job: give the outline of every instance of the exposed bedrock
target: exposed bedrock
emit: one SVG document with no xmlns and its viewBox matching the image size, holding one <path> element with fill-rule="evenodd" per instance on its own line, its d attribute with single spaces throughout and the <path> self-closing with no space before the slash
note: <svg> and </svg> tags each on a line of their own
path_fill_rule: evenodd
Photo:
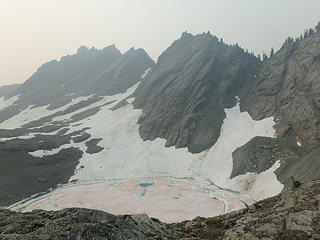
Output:
<svg viewBox="0 0 320 240">
<path fill-rule="evenodd" d="M 156 65 L 152 71 L 141 83 L 135 93 L 134 107 L 143 109 L 143 113 L 139 120 L 139 130 L 141 137 L 145 140 L 152 140 L 158 137 L 165 138 L 167 147 L 174 146 L 178 148 L 187 147 L 193 153 L 200 152 L 212 146 L 218 140 L 222 123 L 225 117 L 224 108 L 234 106 L 236 102 L 235 96 L 241 96 L 245 94 L 244 86 L 259 62 L 257 58 L 245 52 L 239 46 L 228 46 L 208 33 L 194 36 L 184 32 L 180 39 L 176 41 L 160 56 Z"/>
<path fill-rule="evenodd" d="M 50 188 L 53 188 L 62 183 L 67 183 L 73 174 L 74 170 L 78 164 L 83 152 L 74 148 L 64 149 L 57 154 L 39 158 L 29 155 L 27 151 L 22 148 L 16 149 L 5 149 L 1 144 L 0 149 L 1 158 L 0 167 L 1 180 L 0 183 L 0 206 L 7 206 L 32 195 L 45 191 Z"/>
<path fill-rule="evenodd" d="M 291 177 L 293 177 L 297 180 L 304 183 L 317 179 L 319 179 L 320 165 L 320 148 L 317 146 L 299 146 L 297 143 L 296 138 L 292 137 L 288 137 L 281 139 L 277 139 L 261 137 L 256 137 L 244 145 L 233 152 L 233 170 L 231 176 L 231 178 L 250 172 L 260 173 L 268 169 L 278 160 L 280 160 L 281 165 L 275 172 L 278 180 L 287 187 L 292 185 Z"/>
<path fill-rule="evenodd" d="M 276 123 L 275 127 L 278 139 L 281 145 L 280 152 L 281 167 L 275 172 L 279 180 L 287 186 L 291 183 L 290 177 L 294 177 L 300 181 L 305 182 L 315 179 L 319 179 L 320 173 L 320 102 L 320 33 L 319 31 L 304 39 L 297 41 L 286 42 L 280 50 L 268 60 L 264 61 L 262 65 L 257 69 L 257 75 L 248 86 L 251 86 L 248 96 L 242 99 L 242 110 L 247 110 L 256 121 L 271 116 L 275 118 Z M 264 163 L 268 164 L 268 160 Z"/>
<path fill-rule="evenodd" d="M 290 135 L 296 136 L 297 140 L 304 145 L 316 145 L 320 146 L 320 56 L 320 32 L 317 32 L 303 40 L 286 44 L 273 56 L 264 62 L 258 71 L 257 76 L 250 85 L 252 86 L 248 98 L 244 100 L 243 110 L 248 110 L 252 117 L 257 120 L 267 117 L 273 116 L 278 120 L 276 128 L 279 136 L 284 137 Z"/>
<path fill-rule="evenodd" d="M 234 151 L 232 155 L 233 159 L 233 170 L 231 176 L 231 178 L 244 174 L 248 172 L 254 172 L 259 173 L 263 172 L 272 167 L 279 157 L 279 143 L 276 139 L 265 137 L 255 137 L 245 145 L 241 147 Z"/>
<path fill-rule="evenodd" d="M 84 144 L 88 147 L 87 148 L 86 152 L 90 154 L 98 153 L 102 151 L 104 148 L 98 145 L 98 143 L 102 140 L 104 139 L 101 138 L 93 138 L 95 139 L 91 139 Z"/>
</svg>

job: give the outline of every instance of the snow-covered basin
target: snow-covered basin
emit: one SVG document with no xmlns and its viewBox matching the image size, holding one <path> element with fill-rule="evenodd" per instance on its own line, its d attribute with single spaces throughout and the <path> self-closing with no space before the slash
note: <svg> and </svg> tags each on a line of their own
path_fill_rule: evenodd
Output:
<svg viewBox="0 0 320 240">
<path fill-rule="evenodd" d="M 209 149 L 199 154 L 192 154 L 185 149 L 165 148 L 165 140 L 143 141 L 139 135 L 137 121 L 142 111 L 132 107 L 130 98 L 129 104 L 114 111 L 109 110 L 117 103 L 131 95 L 137 86 L 137 84 L 126 92 L 100 101 L 106 102 L 112 99 L 117 101 L 104 107 L 96 114 L 69 127 L 71 132 L 90 127 L 87 132 L 91 134 L 91 138 L 102 138 L 98 145 L 105 149 L 97 154 L 88 154 L 84 143 L 71 143 L 50 151 L 40 151 L 29 153 L 39 157 L 50 154 L 54 154 L 65 148 L 76 147 L 84 152 L 78 167 L 70 181 L 78 181 L 60 187 L 46 194 L 28 199 L 10 207 L 15 210 L 28 211 L 36 208 L 49 209 L 59 209 L 67 207 L 83 207 L 101 209 L 115 214 L 132 213 L 146 213 L 167 222 L 172 222 L 192 218 L 196 216 L 213 216 L 241 208 L 246 204 L 278 194 L 284 186 L 276 179 L 274 172 L 280 165 L 279 161 L 275 163 L 273 167 L 260 174 L 250 173 L 230 179 L 233 164 L 232 152 L 249 141 L 256 136 L 274 137 L 273 118 L 269 118 L 259 121 L 254 121 L 247 112 L 240 113 L 239 104 L 231 109 L 225 109 L 226 115 L 222 128 L 220 137 L 215 145 Z M 139 184 L 143 182 L 150 178 L 155 183 L 144 192 Z M 172 179 L 176 179 L 174 187 L 167 186 Z M 120 183 L 115 184 L 109 179 L 121 179 Z M 70 114 L 64 117 L 70 118 Z"/>
</svg>

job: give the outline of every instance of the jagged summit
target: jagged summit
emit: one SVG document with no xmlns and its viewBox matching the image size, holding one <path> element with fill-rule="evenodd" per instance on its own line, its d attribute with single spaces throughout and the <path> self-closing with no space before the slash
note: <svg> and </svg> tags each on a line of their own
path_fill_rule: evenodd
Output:
<svg viewBox="0 0 320 240">
<path fill-rule="evenodd" d="M 140 133 L 144 140 L 152 140 L 158 137 L 167 139 L 167 146 L 188 147 L 191 152 L 201 152 L 214 144 L 219 136 L 221 124 L 225 116 L 223 109 L 235 105 L 235 96 L 244 94 L 246 82 L 251 76 L 259 61 L 256 57 L 235 46 L 229 46 L 221 42 L 209 33 L 200 34 L 194 36 L 188 33 L 183 33 L 181 38 L 173 43 L 159 58 L 157 64 L 148 78 L 141 83 L 136 92 L 135 107 L 143 109 L 144 117 L 140 121 Z"/>
<path fill-rule="evenodd" d="M 81 45 L 77 51 L 77 54 L 82 54 L 88 52 L 89 50 L 86 46 L 82 45 L 82 47 Z"/>
<path fill-rule="evenodd" d="M 140 49 L 137 50 L 133 49 L 123 54 L 113 45 L 100 50 L 93 48 L 89 50 L 86 46 L 81 46 L 78 50 L 76 54 L 62 57 L 60 61 L 54 60 L 44 64 L 27 80 L 8 96 L 20 95 L 20 100 L 17 104 L 22 106 L 29 105 L 40 106 L 49 105 L 54 105 L 57 100 L 65 102 L 71 101 L 71 94 L 73 97 L 80 96 L 86 96 L 94 94 L 99 95 L 105 95 L 123 92 L 140 80 L 140 77 L 144 70 L 154 64 L 146 52 Z M 116 73 L 121 69 L 121 75 Z"/>
</svg>

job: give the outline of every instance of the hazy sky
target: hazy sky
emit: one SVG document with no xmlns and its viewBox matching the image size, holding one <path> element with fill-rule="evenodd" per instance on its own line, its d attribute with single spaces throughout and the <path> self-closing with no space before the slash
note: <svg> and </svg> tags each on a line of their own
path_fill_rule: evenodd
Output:
<svg viewBox="0 0 320 240">
<path fill-rule="evenodd" d="M 269 52 L 272 45 L 277 50 L 288 36 L 296 37 L 308 27 L 314 27 L 320 19 L 320 0 L 0 0 L 0 85 L 21 82 L 25 81 L 39 67 L 45 62 L 54 59 L 59 59 L 61 56 L 74 53 L 80 45 L 93 46 L 100 48 L 114 43 L 122 52 L 128 50 L 131 46 L 144 48 L 154 60 L 176 39 L 185 31 L 195 34 L 209 31 L 213 34 L 223 38 L 226 43 L 237 43 L 241 46 L 257 53 L 264 51 Z"/>
</svg>

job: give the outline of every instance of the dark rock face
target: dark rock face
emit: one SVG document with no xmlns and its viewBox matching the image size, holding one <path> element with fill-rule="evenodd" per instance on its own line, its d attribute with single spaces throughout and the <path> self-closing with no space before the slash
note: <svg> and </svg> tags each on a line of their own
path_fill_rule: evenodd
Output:
<svg viewBox="0 0 320 240">
<path fill-rule="evenodd" d="M 272 116 L 276 119 L 276 123 L 275 127 L 277 135 L 277 139 L 281 146 L 279 158 L 281 161 L 281 166 L 276 172 L 277 177 L 282 183 L 286 185 L 290 184 L 290 178 L 293 176 L 300 181 L 305 182 L 319 178 L 320 161 L 319 157 L 320 141 L 320 60 L 320 33 L 319 31 L 302 40 L 285 44 L 277 53 L 263 63 L 257 70 L 256 78 L 252 79 L 250 84 L 251 88 L 247 97 L 241 99 L 241 106 L 242 110 L 247 110 L 254 119 L 258 120 Z M 234 168 L 234 172 L 239 172 L 238 167 L 244 169 L 237 164 Z M 244 159 L 244 150 L 247 146 L 242 149 L 243 154 L 242 159 Z M 302 143 L 301 147 L 297 146 L 297 142 Z M 239 156 L 239 150 L 235 157 Z M 264 161 L 262 157 L 258 161 Z M 268 166 L 268 160 L 264 163 Z M 256 161 L 252 159 L 251 164 Z"/>
<path fill-rule="evenodd" d="M 96 139 L 91 139 L 84 144 L 87 146 L 87 150 L 86 152 L 90 154 L 92 154 L 96 153 L 101 152 L 104 148 L 100 146 L 98 146 L 98 144 L 102 139 L 103 138 L 100 138 Z"/>
<path fill-rule="evenodd" d="M 73 148 L 63 149 L 57 154 L 40 157 L 35 157 L 27 153 L 41 149 L 51 150 L 69 142 L 72 136 L 77 134 L 76 132 L 72 134 L 51 136 L 42 135 L 38 135 L 34 138 L 25 140 L 19 139 L 14 139 L 3 142 L 0 143 L 0 206 L 7 206 L 38 193 L 47 191 L 50 188 L 55 188 L 59 184 L 67 183 L 69 179 L 73 176 L 75 170 L 83 153 L 79 149 Z"/>
<path fill-rule="evenodd" d="M 233 159 L 233 170 L 231 176 L 231 178 L 250 172 L 260 173 L 265 171 L 273 166 L 279 156 L 279 144 L 277 140 L 272 138 L 262 137 L 256 137 L 251 140 L 245 145 L 241 147 L 234 151 L 232 155 Z"/>
<path fill-rule="evenodd" d="M 0 210 L 0 239 L 9 240 L 22 240 L 44 239 L 51 240 L 58 239 L 81 240 L 88 239 L 121 240 L 148 239 L 152 240 L 161 239 L 183 240 L 227 239 L 231 240 L 246 239 L 284 239 L 303 240 L 318 239 L 320 232 L 320 180 L 296 187 L 287 189 L 278 196 L 261 201 L 245 209 L 213 218 L 197 218 L 193 220 L 168 225 L 153 218 L 149 218 L 145 215 L 133 215 L 115 216 L 101 211 L 73 208 L 55 212 L 51 211 L 35 210 L 29 213 L 18 213 L 7 210 Z"/>
<path fill-rule="evenodd" d="M 152 140 L 158 137 L 167 139 L 166 146 L 187 147 L 193 153 L 202 151 L 213 145 L 219 137 L 222 123 L 225 117 L 224 108 L 233 106 L 236 101 L 235 96 L 241 96 L 245 94 L 244 86 L 258 63 L 258 59 L 252 55 L 246 53 L 237 46 L 228 46 L 209 34 L 205 34 L 193 36 L 187 33 L 183 33 L 181 38 L 173 43 L 159 58 L 157 64 L 136 90 L 135 95 L 136 99 L 134 103 L 135 107 L 143 109 L 143 114 L 139 121 L 139 130 L 141 137 L 145 140 Z"/>
<path fill-rule="evenodd" d="M 314 146 L 312 147 L 308 147 L 300 149 L 287 148 L 284 152 L 285 156 L 281 160 L 281 165 L 276 171 L 277 179 L 287 186 L 291 184 L 291 180 L 290 179 L 292 176 L 299 181 L 304 183 L 315 179 L 319 179 L 320 167 L 320 146 Z"/>
<path fill-rule="evenodd" d="M 302 144 L 311 145 L 315 144 L 320 145 L 320 54 L 320 32 L 317 32 L 303 40 L 284 45 L 273 57 L 264 62 L 255 79 L 252 84 L 252 88 L 249 96 L 247 109 L 254 119 L 262 119 L 266 117 L 275 116 L 279 121 L 276 128 L 279 136 L 284 137 L 290 135 L 294 135 Z"/>
</svg>

